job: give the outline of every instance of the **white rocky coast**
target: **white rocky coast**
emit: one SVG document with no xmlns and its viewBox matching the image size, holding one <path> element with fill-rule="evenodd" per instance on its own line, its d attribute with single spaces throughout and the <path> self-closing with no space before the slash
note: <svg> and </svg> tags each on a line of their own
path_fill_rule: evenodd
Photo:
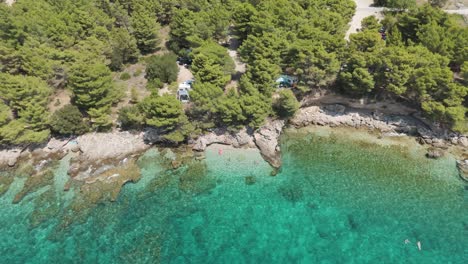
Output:
<svg viewBox="0 0 468 264">
<path fill-rule="evenodd" d="M 255 131 L 248 129 L 243 129 L 236 133 L 232 133 L 224 129 L 216 129 L 188 142 L 194 151 L 203 152 L 209 145 L 216 144 L 230 145 L 237 148 L 258 148 L 266 161 L 276 168 L 281 166 L 279 139 L 284 126 L 288 124 L 297 128 L 313 125 L 336 127 L 340 126 L 358 128 L 363 128 L 379 132 L 384 136 L 415 136 L 420 143 L 430 146 L 427 156 L 431 158 L 441 157 L 450 148 L 455 148 L 460 161 L 458 167 L 466 180 L 468 149 L 468 139 L 465 135 L 443 132 L 436 132 L 423 122 L 409 115 L 387 114 L 367 109 L 358 109 L 345 106 L 341 104 L 330 104 L 320 106 L 315 105 L 301 108 L 289 122 L 282 120 L 268 120 L 265 125 Z M 149 148 L 154 139 L 158 140 L 158 134 L 149 130 L 144 133 L 134 134 L 127 132 L 95 133 L 86 134 L 73 139 L 51 139 L 46 145 L 34 150 L 15 148 L 0 151 L 0 167 L 14 166 L 19 159 L 33 156 L 37 159 L 51 159 L 51 157 L 62 157 L 68 153 L 73 152 L 77 154 L 73 159 L 69 174 L 78 179 L 84 179 L 95 172 L 102 172 L 98 168 L 104 163 L 114 163 L 132 155 L 140 153 Z"/>
</svg>

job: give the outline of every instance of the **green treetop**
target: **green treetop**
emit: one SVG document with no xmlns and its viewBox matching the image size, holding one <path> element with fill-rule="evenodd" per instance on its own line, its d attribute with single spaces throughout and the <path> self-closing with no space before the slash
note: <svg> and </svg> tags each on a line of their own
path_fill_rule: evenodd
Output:
<svg viewBox="0 0 468 264">
<path fill-rule="evenodd" d="M 90 130 L 88 126 L 83 120 L 83 116 L 77 107 L 73 105 L 67 105 L 62 108 L 58 110 L 52 115 L 50 120 L 50 124 L 52 131 L 60 135 L 80 135 Z"/>
<path fill-rule="evenodd" d="M 138 47 L 142 53 L 150 53 L 156 50 L 158 45 L 160 41 L 158 33 L 160 26 L 157 22 L 155 17 L 149 11 L 142 8 L 138 8 L 135 12 L 132 13 L 132 22 L 133 34 L 135 37 Z"/>
<path fill-rule="evenodd" d="M 225 74 L 221 65 L 217 64 L 214 60 L 207 56 L 203 54 L 199 54 L 194 57 L 192 66 L 192 70 L 194 75 L 197 82 L 208 83 L 212 84 L 218 87 L 223 88 L 227 83 L 230 79 L 230 76 Z"/>
<path fill-rule="evenodd" d="M 294 116 L 294 115 L 299 108 L 300 105 L 295 96 L 293 92 L 289 89 L 284 89 L 279 92 L 279 97 L 275 103 L 274 108 L 278 115 L 279 116 L 283 118 L 288 118 Z"/>
</svg>

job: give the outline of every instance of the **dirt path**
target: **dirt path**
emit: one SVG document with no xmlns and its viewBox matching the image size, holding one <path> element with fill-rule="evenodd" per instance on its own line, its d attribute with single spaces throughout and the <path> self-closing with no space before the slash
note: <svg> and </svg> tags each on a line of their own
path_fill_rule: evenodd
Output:
<svg viewBox="0 0 468 264">
<path fill-rule="evenodd" d="M 182 83 L 186 81 L 194 78 L 194 77 L 190 70 L 187 68 L 183 66 L 179 65 L 179 71 L 177 81 L 178 84 Z"/>
<path fill-rule="evenodd" d="M 227 91 L 232 88 L 236 88 L 240 79 L 240 78 L 246 71 L 246 63 L 242 62 L 238 53 L 237 50 L 239 48 L 240 44 L 237 39 L 230 36 L 229 41 L 228 53 L 229 55 L 233 60 L 235 64 L 235 72 L 232 76 L 232 80 L 227 84 L 225 91 Z"/>
<path fill-rule="evenodd" d="M 240 44 L 236 38 L 232 38 L 232 36 L 229 41 L 230 43 L 228 50 L 228 52 L 231 58 L 234 60 L 235 64 L 235 68 L 236 74 L 234 75 L 242 75 L 246 70 L 246 64 L 241 61 L 238 53 L 237 50 L 238 49 Z"/>
</svg>

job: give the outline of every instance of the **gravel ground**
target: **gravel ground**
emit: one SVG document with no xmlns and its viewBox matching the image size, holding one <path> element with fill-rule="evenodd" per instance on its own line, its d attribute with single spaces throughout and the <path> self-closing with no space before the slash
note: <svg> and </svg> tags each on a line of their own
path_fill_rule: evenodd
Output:
<svg viewBox="0 0 468 264">
<path fill-rule="evenodd" d="M 361 28 L 361 22 L 364 18 L 369 16 L 374 15 L 379 19 L 383 19 L 383 14 L 382 16 L 381 12 L 384 8 L 372 7 L 370 6 L 373 4 L 373 0 L 355 0 L 357 6 L 355 15 L 354 16 L 351 22 L 350 27 L 347 32 L 345 38 L 347 40 L 349 40 L 349 35 L 357 32 L 357 29 Z"/>
</svg>

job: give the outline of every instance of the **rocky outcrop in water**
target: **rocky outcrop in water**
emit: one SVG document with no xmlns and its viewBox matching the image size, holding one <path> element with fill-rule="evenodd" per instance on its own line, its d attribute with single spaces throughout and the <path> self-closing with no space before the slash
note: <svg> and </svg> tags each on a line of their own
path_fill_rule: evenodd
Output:
<svg viewBox="0 0 468 264">
<path fill-rule="evenodd" d="M 427 154 L 426 152 L 426 157 L 433 159 L 438 159 L 444 156 L 444 152 L 440 149 L 432 147 L 430 149 L 429 147 Z"/>
<path fill-rule="evenodd" d="M 279 137 L 285 124 L 285 120 L 274 120 L 269 122 L 263 126 L 254 133 L 255 144 L 256 144 L 265 160 L 270 163 L 271 167 L 277 168 L 281 167 L 281 161 L 279 141 Z"/>
<path fill-rule="evenodd" d="M 253 133 L 245 128 L 236 133 L 230 133 L 223 129 L 217 129 L 214 131 L 201 136 L 195 140 L 189 143 L 191 144 L 194 151 L 205 151 L 207 147 L 213 144 L 219 144 L 230 145 L 237 148 L 244 147 L 252 148 L 257 147 L 266 161 L 270 163 L 271 166 L 278 168 L 281 166 L 281 162 L 279 150 L 279 137 L 286 121 L 280 120 L 270 120 L 263 126 Z"/>
<path fill-rule="evenodd" d="M 111 133 L 97 133 L 87 134 L 79 137 L 75 140 L 69 143 L 73 145 L 72 147 L 80 150 L 72 160 L 68 174 L 76 180 L 85 181 L 96 176 L 105 174 L 106 172 L 124 164 L 133 155 L 138 154 L 148 149 L 150 146 L 144 143 L 144 139 L 142 134 L 132 134 L 128 132 L 115 132 Z"/>
</svg>

